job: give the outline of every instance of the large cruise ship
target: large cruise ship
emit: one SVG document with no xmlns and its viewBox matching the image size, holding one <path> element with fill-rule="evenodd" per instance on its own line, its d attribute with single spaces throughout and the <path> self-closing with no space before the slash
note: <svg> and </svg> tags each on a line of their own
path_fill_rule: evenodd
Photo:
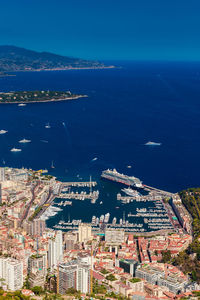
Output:
<svg viewBox="0 0 200 300">
<path fill-rule="evenodd" d="M 112 170 L 108 169 L 104 171 L 103 171 L 101 175 L 101 177 L 106 178 L 106 179 L 121 183 L 130 186 L 134 186 L 138 188 L 142 188 L 143 186 L 141 180 L 133 176 L 129 176 L 122 174 L 121 174 L 115 169 Z"/>
</svg>

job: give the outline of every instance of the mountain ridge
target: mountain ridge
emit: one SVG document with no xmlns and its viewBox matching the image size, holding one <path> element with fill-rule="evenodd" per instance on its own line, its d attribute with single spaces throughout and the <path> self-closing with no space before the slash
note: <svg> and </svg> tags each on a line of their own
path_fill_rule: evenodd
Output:
<svg viewBox="0 0 200 300">
<path fill-rule="evenodd" d="M 11 45 L 0 45 L 0 72 L 25 71 L 51 70 L 61 70 L 74 69 L 78 69 L 95 68 L 93 69 L 102 68 L 108 68 L 104 64 L 97 61 L 84 60 L 84 59 L 65 56 L 44 51 L 45 52 L 40 52 L 24 48 Z"/>
</svg>

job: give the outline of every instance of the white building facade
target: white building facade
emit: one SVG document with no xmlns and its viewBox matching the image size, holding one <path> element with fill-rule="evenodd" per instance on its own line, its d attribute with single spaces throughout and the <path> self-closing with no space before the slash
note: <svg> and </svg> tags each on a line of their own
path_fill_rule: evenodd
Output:
<svg viewBox="0 0 200 300">
<path fill-rule="evenodd" d="M 8 290 L 15 291 L 21 289 L 23 285 L 23 264 L 22 262 L 12 258 L 5 258 L 1 257 L 0 260 L 0 278 L 3 279 L 4 279 L 4 284 L 7 286 Z"/>
<path fill-rule="evenodd" d="M 49 239 L 48 259 L 48 267 L 52 270 L 57 268 L 58 263 L 62 262 L 63 258 L 63 242 L 62 231 L 58 231 L 57 230 L 55 238 Z"/>
</svg>

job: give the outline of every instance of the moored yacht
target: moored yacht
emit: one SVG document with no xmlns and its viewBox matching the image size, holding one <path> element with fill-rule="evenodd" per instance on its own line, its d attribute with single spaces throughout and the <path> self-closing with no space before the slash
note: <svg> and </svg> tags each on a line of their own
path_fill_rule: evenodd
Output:
<svg viewBox="0 0 200 300">
<path fill-rule="evenodd" d="M 130 196 L 135 197 L 139 196 L 139 193 L 138 192 L 134 190 L 129 187 L 127 188 L 122 189 L 123 192 Z"/>
</svg>

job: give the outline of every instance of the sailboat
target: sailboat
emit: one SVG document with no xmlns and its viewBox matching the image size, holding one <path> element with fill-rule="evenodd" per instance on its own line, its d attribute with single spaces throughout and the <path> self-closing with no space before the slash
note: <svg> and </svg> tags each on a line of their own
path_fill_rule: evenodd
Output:
<svg viewBox="0 0 200 300">
<path fill-rule="evenodd" d="M 53 165 L 53 161 L 52 160 L 51 168 L 55 168 L 54 163 Z"/>
<path fill-rule="evenodd" d="M 49 129 L 50 128 L 51 128 L 50 124 L 48 122 L 45 126 L 45 128 Z"/>
</svg>

